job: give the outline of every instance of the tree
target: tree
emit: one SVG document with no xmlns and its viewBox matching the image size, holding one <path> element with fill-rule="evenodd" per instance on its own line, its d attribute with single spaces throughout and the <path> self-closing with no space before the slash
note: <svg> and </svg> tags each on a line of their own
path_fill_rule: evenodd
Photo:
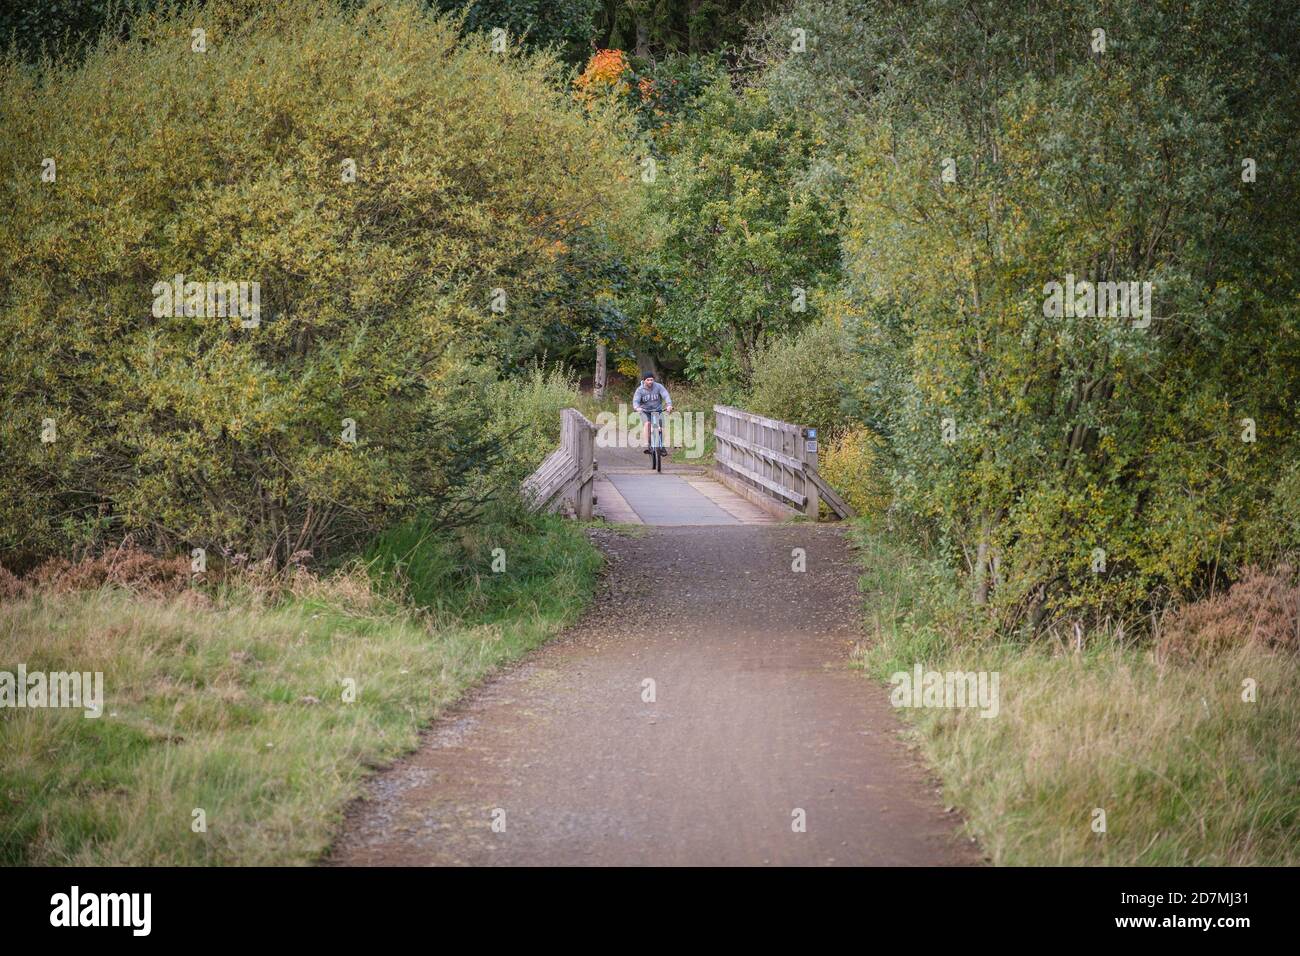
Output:
<svg viewBox="0 0 1300 956">
<path fill-rule="evenodd" d="M 673 54 L 702 54 L 718 52 L 738 45 L 743 41 L 749 23 L 760 18 L 777 6 L 776 0 L 604 0 L 596 20 L 596 42 L 599 47 L 625 49 L 643 59 L 658 60 Z"/>
<path fill-rule="evenodd" d="M 845 263 L 861 346 L 863 406 L 872 425 L 890 440 L 900 509 L 935 534 L 970 571 L 973 595 L 996 606 L 1005 627 L 1038 626 L 1052 613 L 1128 613 L 1155 594 L 1206 588 L 1222 570 L 1293 544 L 1268 519 L 1287 463 L 1300 455 L 1300 324 L 1296 304 L 1300 246 L 1285 213 L 1300 201 L 1300 178 L 1286 156 L 1300 116 L 1294 94 L 1300 14 L 1262 2 L 1119 6 L 1100 18 L 1091 4 L 936 3 L 907 13 L 881 10 L 874 31 L 893 40 L 883 64 L 870 69 L 889 83 L 864 81 L 858 145 L 844 171 L 851 182 Z M 1121 312 L 1107 282 L 1140 293 Z M 1246 158 L 1269 174 L 1248 182 Z"/>
<path fill-rule="evenodd" d="M 695 111 L 659 139 L 666 156 L 664 169 L 651 188 L 651 207 L 661 222 L 662 240 L 656 263 L 666 293 L 664 307 L 655 319 L 673 344 L 686 354 L 689 372 L 746 378 L 754 352 L 775 336 L 809 323 L 816 315 L 815 288 L 833 283 L 838 273 L 837 209 L 805 182 L 817 143 L 789 118 L 772 110 L 763 90 L 733 93 L 723 80 L 698 100 Z"/>
<path fill-rule="evenodd" d="M 491 51 L 487 38 L 458 36 L 456 24 L 409 2 L 375 3 L 351 12 L 321 0 L 286 0 L 248 16 L 251 0 L 218 0 L 204 9 L 207 53 L 193 50 L 190 15 L 148 16 L 134 23 L 128 40 L 103 44 L 84 59 L 37 73 L 11 59 L 0 62 L 0 164 L 16 173 L 0 185 L 0 459 L 0 553 L 18 561 L 131 536 L 156 548 L 201 547 L 285 560 L 296 550 L 338 551 L 411 511 L 448 515 L 480 461 L 478 393 L 517 343 L 566 319 L 565 272 L 586 231 L 605 234 L 634 195 L 630 124 L 611 111 L 587 111 L 558 83 L 551 57 Z M 186 283 L 256 283 L 259 314 L 232 314 L 202 293 L 191 303 Z M 157 300 L 176 280 L 182 284 L 181 312 Z"/>
</svg>

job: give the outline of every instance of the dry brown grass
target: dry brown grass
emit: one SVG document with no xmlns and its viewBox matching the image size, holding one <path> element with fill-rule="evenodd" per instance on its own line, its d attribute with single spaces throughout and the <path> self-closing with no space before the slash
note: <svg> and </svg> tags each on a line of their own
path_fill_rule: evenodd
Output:
<svg viewBox="0 0 1300 956">
<path fill-rule="evenodd" d="M 29 585 L 0 564 L 0 601 L 16 600 L 26 596 L 30 589 Z"/>
<path fill-rule="evenodd" d="M 1237 647 L 1254 646 L 1272 650 L 1300 651 L 1300 581 L 1292 564 L 1283 564 L 1269 572 L 1250 566 L 1228 591 L 1184 605 L 1173 612 L 1162 622 L 1156 654 L 1160 659 L 1207 661 Z"/>
<path fill-rule="evenodd" d="M 92 590 L 111 585 L 149 596 L 169 596 L 178 594 L 189 587 L 191 580 L 190 561 L 184 556 L 158 557 L 141 550 L 128 539 L 117 547 L 96 556 L 89 556 L 73 562 L 64 558 L 52 558 L 39 565 L 21 579 L 0 567 L 0 597 L 20 598 L 34 591 L 45 593 L 64 593 Z"/>
<path fill-rule="evenodd" d="M 18 600 L 36 594 L 69 594 L 113 586 L 147 597 L 178 597 L 193 609 L 212 607 L 212 592 L 236 591 L 245 599 L 264 605 L 286 598 L 317 600 L 333 606 L 367 610 L 374 606 L 375 598 L 365 567 L 358 563 L 324 576 L 307 569 L 311 552 L 297 552 L 286 567 L 276 568 L 269 561 L 249 562 L 244 555 L 235 555 L 229 562 L 214 562 L 202 576 L 193 574 L 188 556 L 180 555 L 161 557 L 140 549 L 128 538 L 116 547 L 75 561 L 60 557 L 47 560 L 20 577 L 0 565 L 0 600 Z"/>
<path fill-rule="evenodd" d="M 326 576 L 320 576 L 303 567 L 296 568 L 284 579 L 286 592 L 296 599 L 319 602 L 356 611 L 373 611 L 381 600 L 374 588 L 374 584 L 364 565 L 359 561 L 337 570 Z"/>
</svg>

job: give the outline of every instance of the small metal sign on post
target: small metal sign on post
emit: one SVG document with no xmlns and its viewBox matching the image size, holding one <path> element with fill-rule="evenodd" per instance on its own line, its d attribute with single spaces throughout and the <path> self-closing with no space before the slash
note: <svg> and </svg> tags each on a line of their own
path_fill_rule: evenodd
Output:
<svg viewBox="0 0 1300 956">
<path fill-rule="evenodd" d="M 817 438 L 817 430 L 814 428 L 807 428 L 805 431 L 805 451 L 808 453 L 815 453 L 818 451 Z"/>
</svg>

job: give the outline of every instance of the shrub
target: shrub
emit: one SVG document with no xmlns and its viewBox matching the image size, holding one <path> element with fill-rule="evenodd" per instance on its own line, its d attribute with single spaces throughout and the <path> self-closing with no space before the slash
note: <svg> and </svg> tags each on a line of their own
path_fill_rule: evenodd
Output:
<svg viewBox="0 0 1300 956">
<path fill-rule="evenodd" d="M 123 31 L 134 12 L 159 6 L 162 0 L 44 0 L 39 4 L 7 4 L 0 12 L 0 48 L 13 44 L 20 55 L 33 61 L 45 56 L 76 56 L 94 43 L 99 33 L 105 30 Z M 175 5 L 180 5 L 180 0 L 167 0 Z"/>
<path fill-rule="evenodd" d="M 1106 33 L 1123 37 L 1123 54 L 1098 57 L 1083 43 L 1062 52 L 1052 37 L 1091 29 L 1089 4 L 1003 4 L 995 32 L 1028 40 L 990 50 L 986 31 L 935 0 L 914 11 L 862 4 L 887 65 L 858 60 L 861 128 L 844 173 L 851 179 L 843 246 L 848 298 L 857 316 L 863 419 L 890 442 L 897 506 L 931 529 L 951 560 L 972 570 L 971 594 L 998 610 L 1005 633 L 1041 627 L 1053 616 L 1140 618 L 1154 594 L 1203 595 L 1219 570 L 1262 560 L 1281 543 L 1275 490 L 1285 466 L 1300 456 L 1300 326 L 1297 234 L 1285 211 L 1300 201 L 1300 184 L 1283 131 L 1297 126 L 1297 99 L 1281 91 L 1298 67 L 1300 13 L 1258 0 L 1236 6 L 1207 3 L 1214 25 L 1158 4 L 1125 4 Z M 1108 307 L 1084 283 L 1149 283 L 1146 315 Z M 1241 143 L 1274 172 L 1265 191 L 1243 178 Z M 935 82 L 939 62 L 955 81 Z M 1069 308 L 1056 308 L 1076 279 Z"/>
<path fill-rule="evenodd" d="M 0 441 L 0 553 L 17 571 L 44 555 L 133 535 L 143 547 L 166 552 L 194 546 L 286 562 L 295 551 L 335 552 L 408 513 L 460 514 L 466 478 L 492 464 L 468 363 L 491 360 L 498 343 L 548 322 L 546 291 L 566 237 L 596 217 L 618 211 L 633 188 L 623 122 L 611 111 L 586 112 L 557 84 L 557 63 L 546 56 L 492 53 L 483 37 L 459 39 L 455 23 L 398 0 L 344 8 L 321 0 L 216 0 L 199 14 L 208 52 L 191 52 L 195 15 L 161 14 L 136 21 L 127 40 L 106 39 L 79 64 L 50 65 L 39 75 L 10 58 L 0 62 L 0 167 L 16 172 L 0 184 Z M 247 329 L 239 317 L 155 317 L 154 303 L 177 273 L 189 281 L 259 282 L 261 324 Z M 489 308 L 494 288 L 507 290 L 504 316 Z M 45 157 L 55 160 L 55 181 L 40 180 Z M 46 418 L 58 430 L 55 442 L 40 441 Z M 345 418 L 356 423 L 356 443 L 344 439 Z"/>
<path fill-rule="evenodd" d="M 517 483 L 537 468 L 560 443 L 562 409 L 576 406 L 579 400 L 577 379 L 573 372 L 558 364 L 548 367 L 536 361 L 522 375 L 492 383 L 490 387 L 488 434 L 506 444 L 505 457 L 492 479 L 508 483 Z"/>
<path fill-rule="evenodd" d="M 883 441 L 870 429 L 859 427 L 840 432 L 822 447 L 818 463 L 818 470 L 825 479 L 859 515 L 875 516 L 883 514 L 889 504 L 888 474 L 885 458 L 886 450 Z"/>
<path fill-rule="evenodd" d="M 849 426 L 852 420 L 844 408 L 843 399 L 848 381 L 854 373 L 854 365 L 847 337 L 839 325 L 828 319 L 789 336 L 779 339 L 757 352 L 754 362 L 751 388 L 746 403 L 747 410 L 773 418 L 818 428 L 824 439 L 829 440 Z"/>
</svg>

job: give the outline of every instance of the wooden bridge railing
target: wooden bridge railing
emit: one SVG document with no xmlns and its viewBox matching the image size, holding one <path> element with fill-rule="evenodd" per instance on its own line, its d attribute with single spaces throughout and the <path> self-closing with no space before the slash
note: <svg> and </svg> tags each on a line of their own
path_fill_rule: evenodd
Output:
<svg viewBox="0 0 1300 956">
<path fill-rule="evenodd" d="M 784 511 L 802 513 L 815 520 L 819 512 L 820 501 L 824 499 L 831 510 L 841 518 L 852 517 L 854 512 L 817 472 L 817 434 L 815 429 L 764 417 L 729 406 L 715 405 L 715 471 L 718 478 L 738 492 L 762 504 L 775 504 Z"/>
<path fill-rule="evenodd" d="M 563 409 L 561 444 L 542 464 L 535 472 L 523 481 L 521 489 L 526 502 L 535 510 L 551 510 L 570 509 L 577 518 L 591 518 L 594 504 L 593 487 L 596 466 L 594 455 L 596 426 L 574 408 Z"/>
</svg>

